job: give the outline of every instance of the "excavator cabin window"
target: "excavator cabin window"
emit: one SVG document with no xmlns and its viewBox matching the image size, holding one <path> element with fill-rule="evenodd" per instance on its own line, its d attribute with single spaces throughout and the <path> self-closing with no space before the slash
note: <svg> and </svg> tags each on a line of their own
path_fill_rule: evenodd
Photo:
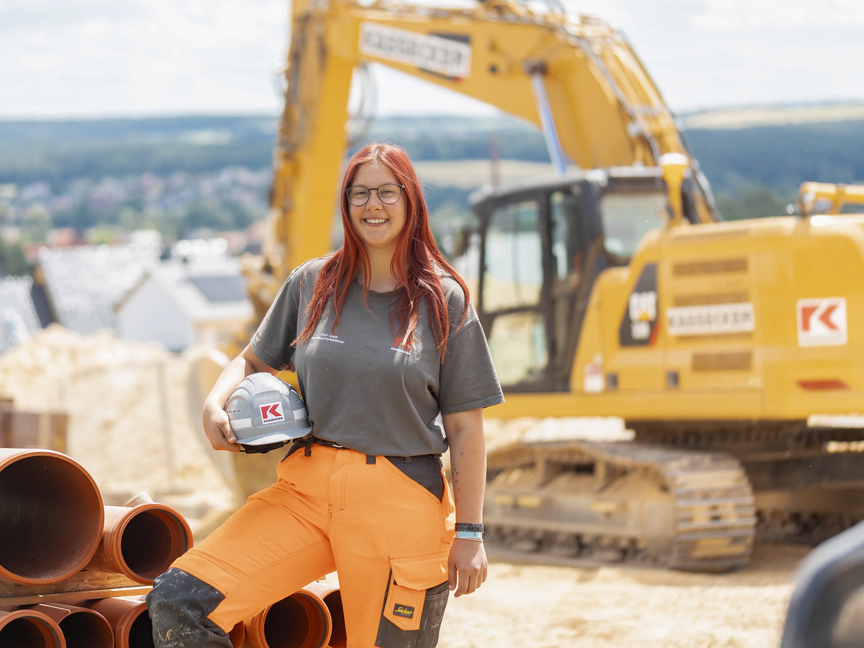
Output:
<svg viewBox="0 0 864 648">
<path fill-rule="evenodd" d="M 464 255 L 480 271 L 470 276 L 477 279 L 475 301 L 503 389 L 510 392 L 569 391 L 571 370 L 593 285 L 605 269 L 627 265 L 647 231 L 664 227 L 668 212 L 665 185 L 658 169 L 627 169 L 611 172 L 584 171 L 580 177 L 478 195 L 471 204 L 479 220 L 479 229 L 475 233 L 473 253 Z"/>
<path fill-rule="evenodd" d="M 625 191 L 627 192 L 605 193 L 601 199 L 600 208 L 602 216 L 606 251 L 610 254 L 629 259 L 634 254 L 639 243 L 649 230 L 662 229 L 667 218 L 667 197 L 659 192 Z"/>
<path fill-rule="evenodd" d="M 567 390 L 568 386 L 569 363 L 565 359 L 572 322 L 570 318 L 578 291 L 584 255 L 581 233 L 579 202 L 568 192 L 560 190 L 534 192 L 494 206 L 488 211 L 481 227 L 482 267 L 480 282 L 479 312 L 502 387 L 511 391 Z"/>
<path fill-rule="evenodd" d="M 485 311 L 494 315 L 488 339 L 496 369 L 503 385 L 529 385 L 542 382 L 549 357 L 545 329 L 540 306 L 544 283 L 542 259 L 543 255 L 543 243 L 539 229 L 539 205 L 535 198 L 504 205 L 494 210 L 485 230 L 484 245 L 484 269 L 481 288 Z"/>
</svg>

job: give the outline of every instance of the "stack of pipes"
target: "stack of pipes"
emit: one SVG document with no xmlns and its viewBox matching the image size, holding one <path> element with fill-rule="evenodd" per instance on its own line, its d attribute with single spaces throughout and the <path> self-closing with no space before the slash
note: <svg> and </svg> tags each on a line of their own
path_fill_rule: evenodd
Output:
<svg viewBox="0 0 864 648">
<path fill-rule="evenodd" d="M 118 574 L 146 587 L 192 544 L 192 532 L 183 516 L 169 506 L 138 497 L 124 507 L 105 506 L 100 491 L 89 473 L 72 458 L 53 450 L 0 448 L 0 590 L 3 580 L 27 586 L 52 586 L 52 593 L 83 571 Z M 61 594 L 52 594 L 50 603 L 4 607 L 0 595 L 0 646 L 24 646 L 36 648 L 153 648 L 152 629 L 143 595 L 81 600 L 80 592 L 65 602 Z M 229 635 L 233 648 L 345 648 L 346 640 L 339 587 L 329 583 L 313 583 L 234 627 Z"/>
</svg>

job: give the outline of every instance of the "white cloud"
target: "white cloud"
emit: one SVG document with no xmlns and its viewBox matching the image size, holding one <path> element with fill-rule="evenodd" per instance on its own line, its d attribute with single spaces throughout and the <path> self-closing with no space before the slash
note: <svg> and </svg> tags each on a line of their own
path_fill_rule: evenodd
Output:
<svg viewBox="0 0 864 648">
<path fill-rule="evenodd" d="M 0 66 L 4 71 L 4 82 L 0 90 L 0 114 L 8 116 L 81 116 L 95 114 L 130 114 L 208 111 L 277 111 L 280 101 L 271 86 L 270 71 L 282 64 L 286 47 L 288 5 L 280 0 L 238 3 L 228 0 L 174 2 L 170 0 L 151 0 L 147 3 L 125 0 L 110 3 L 78 0 L 71 5 L 44 0 L 8 1 L 0 7 L 0 36 L 6 43 L 0 50 Z M 49 11 L 54 4 L 58 9 L 57 15 Z"/>
<path fill-rule="evenodd" d="M 853 25 L 864 26 L 864 4 L 858 0 L 705 0 L 707 11 L 694 20 L 694 27 L 707 33 L 715 32 L 736 33 L 752 30 L 764 30 L 814 29 L 834 26 L 847 27 Z"/>
<path fill-rule="evenodd" d="M 864 40 L 860 37 L 864 22 L 864 3 L 859 0 L 651 0 L 565 0 L 572 6 L 604 16 L 618 15 L 617 26 L 622 29 L 670 105 L 679 111 L 718 106 L 854 99 L 864 99 L 864 91 L 857 82 L 864 57 Z"/>
<path fill-rule="evenodd" d="M 272 87 L 272 71 L 283 65 L 287 45 L 289 0 L 0 0 L 0 70 L 0 116 L 71 116 L 193 112 L 279 111 L 281 101 Z M 745 103 L 852 98 L 864 99 L 864 91 L 857 82 L 864 54 L 864 3 L 860 0 L 563 0 L 569 9 L 595 15 L 622 29 L 670 104 L 678 110 Z M 476 112 L 480 104 L 380 67 L 377 72 L 381 112 Z"/>
</svg>

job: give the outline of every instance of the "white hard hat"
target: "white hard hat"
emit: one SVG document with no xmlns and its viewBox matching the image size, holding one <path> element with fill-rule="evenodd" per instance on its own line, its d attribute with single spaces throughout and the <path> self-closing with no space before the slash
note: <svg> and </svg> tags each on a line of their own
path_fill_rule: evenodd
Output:
<svg viewBox="0 0 864 648">
<path fill-rule="evenodd" d="M 303 437 L 312 431 L 305 405 L 297 392 L 291 385 L 268 373 L 264 372 L 249 375 L 241 382 L 228 399 L 225 408 L 233 432 L 245 451 L 251 453 L 264 453 L 283 445 L 294 439 Z"/>
</svg>

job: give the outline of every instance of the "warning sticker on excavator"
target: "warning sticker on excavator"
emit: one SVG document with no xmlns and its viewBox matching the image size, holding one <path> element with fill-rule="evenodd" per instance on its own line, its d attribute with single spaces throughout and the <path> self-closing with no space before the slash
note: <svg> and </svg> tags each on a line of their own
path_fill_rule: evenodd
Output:
<svg viewBox="0 0 864 648">
<path fill-rule="evenodd" d="M 821 299 L 803 299 L 797 301 L 797 323 L 798 343 L 800 347 L 817 346 L 829 346 L 846 345 L 848 336 L 846 302 L 845 298 L 825 298 Z"/>
<path fill-rule="evenodd" d="M 598 353 L 592 361 L 585 364 L 584 369 L 583 391 L 586 393 L 601 393 L 604 389 L 604 383 L 602 363 L 602 356 Z"/>
<path fill-rule="evenodd" d="M 466 37 L 423 34 L 372 23 L 363 23 L 361 27 L 359 48 L 361 53 L 410 65 L 445 76 L 455 78 L 467 78 L 470 74 L 472 49 Z"/>
</svg>

